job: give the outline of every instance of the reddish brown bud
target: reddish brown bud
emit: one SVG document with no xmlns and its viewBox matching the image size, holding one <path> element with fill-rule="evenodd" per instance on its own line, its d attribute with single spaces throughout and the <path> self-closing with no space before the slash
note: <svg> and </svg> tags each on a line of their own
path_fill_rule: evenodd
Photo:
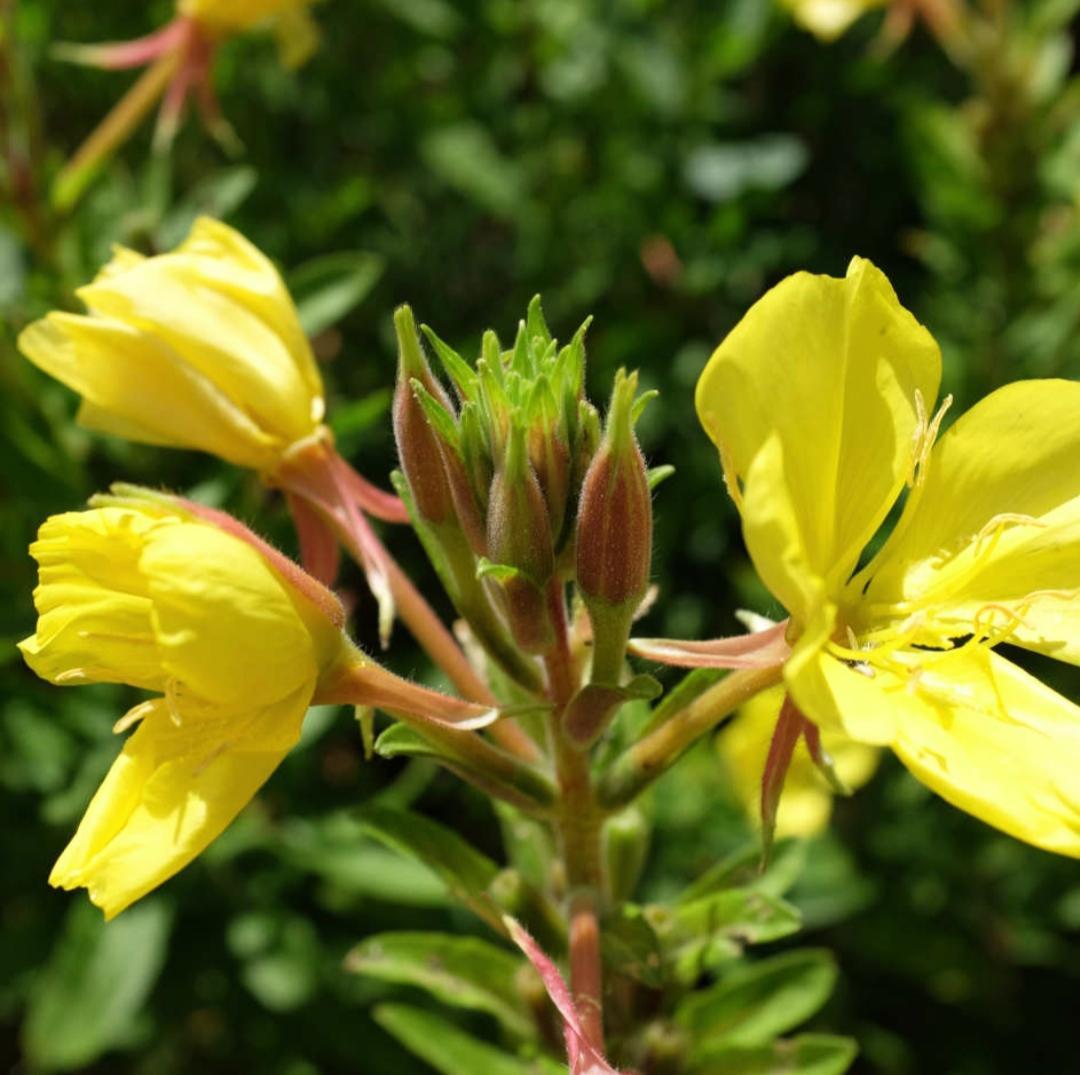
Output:
<svg viewBox="0 0 1080 1075">
<path fill-rule="evenodd" d="M 577 583 L 587 602 L 601 601 L 610 606 L 624 606 L 631 614 L 646 594 L 650 572 L 652 543 L 651 498 L 645 464 L 632 430 L 632 410 L 637 374 L 627 377 L 621 370 L 616 383 L 603 441 L 587 472 L 582 486 L 577 523 Z"/>
<path fill-rule="evenodd" d="M 555 568 L 551 529 L 546 503 L 537 478 L 525 454 L 523 429 L 516 427 L 511 430 L 504 459 L 493 480 L 488 505 L 487 538 L 491 563 L 488 572 L 498 583 L 505 597 L 507 617 L 516 643 L 527 652 L 542 652 L 550 646 L 553 635 L 547 612 L 545 590 Z"/>
<path fill-rule="evenodd" d="M 394 314 L 399 347 L 399 369 L 393 404 L 393 427 L 401 465 L 409 485 L 417 511 L 424 520 L 433 523 L 442 523 L 455 518 L 454 502 L 439 443 L 413 382 L 418 382 L 434 401 L 445 409 L 449 420 L 453 421 L 453 406 L 445 391 L 432 373 L 421 349 L 412 313 L 408 306 L 402 306 Z"/>
<path fill-rule="evenodd" d="M 548 428 L 542 423 L 536 423 L 528 432 L 528 453 L 547 506 L 554 542 L 558 546 L 564 523 L 570 486 L 571 472 L 571 460 L 569 446 L 557 435 L 557 431 Z"/>
</svg>

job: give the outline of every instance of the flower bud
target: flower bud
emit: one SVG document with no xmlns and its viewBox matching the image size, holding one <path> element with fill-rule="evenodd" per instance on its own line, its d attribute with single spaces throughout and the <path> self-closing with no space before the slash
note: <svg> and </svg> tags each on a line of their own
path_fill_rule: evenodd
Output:
<svg viewBox="0 0 1080 1075">
<path fill-rule="evenodd" d="M 645 596 L 650 572 L 652 541 L 651 497 L 644 461 L 633 433 L 633 404 L 638 375 L 618 373 L 603 441 L 584 478 L 579 507 L 577 531 L 577 584 L 589 604 L 597 602 L 628 609 L 631 614 Z"/>
<path fill-rule="evenodd" d="M 630 900 L 633 896 L 644 866 L 650 842 L 650 826 L 639 806 L 632 805 L 625 810 L 609 818 L 603 829 L 603 842 L 606 873 L 614 901 Z"/>
<path fill-rule="evenodd" d="M 496 472 L 489 497 L 487 539 L 491 564 L 489 573 L 495 577 L 506 599 L 506 610 L 515 641 L 528 652 L 541 652 L 549 647 L 553 635 L 547 613 L 545 589 L 554 571 L 554 552 L 547 506 L 535 473 L 526 456 L 524 430 L 515 425 L 511 427 L 502 464 Z"/>
<path fill-rule="evenodd" d="M 529 428 L 527 438 L 529 459 L 535 472 L 546 503 L 555 547 L 561 545 L 560 538 L 563 531 L 570 488 L 571 470 L 570 448 L 563 431 L 554 423 L 537 420 Z"/>
<path fill-rule="evenodd" d="M 438 438 L 419 395 L 424 390 L 432 403 L 443 408 L 449 421 L 453 423 L 454 411 L 452 402 L 432 372 L 422 352 L 412 312 L 408 306 L 400 306 L 394 315 L 399 351 L 399 366 L 392 411 L 394 434 L 400 460 L 418 513 L 425 521 L 437 524 L 453 520 L 456 512 Z"/>
</svg>

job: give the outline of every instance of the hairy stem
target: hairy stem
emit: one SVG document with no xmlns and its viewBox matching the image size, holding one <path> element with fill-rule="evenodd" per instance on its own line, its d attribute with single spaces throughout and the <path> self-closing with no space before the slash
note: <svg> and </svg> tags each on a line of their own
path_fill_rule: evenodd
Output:
<svg viewBox="0 0 1080 1075">
<path fill-rule="evenodd" d="M 545 659 L 552 705 L 552 741 L 559 795 L 556 828 L 566 877 L 571 987 L 588 1042 L 602 1053 L 604 1047 L 599 912 L 604 885 L 600 837 L 603 815 L 597 804 L 592 785 L 589 754 L 572 743 L 563 731 L 562 718 L 567 705 L 578 689 L 580 676 L 569 646 L 564 590 L 561 581 L 551 580 L 548 593 L 549 613 L 556 639 Z"/>
</svg>

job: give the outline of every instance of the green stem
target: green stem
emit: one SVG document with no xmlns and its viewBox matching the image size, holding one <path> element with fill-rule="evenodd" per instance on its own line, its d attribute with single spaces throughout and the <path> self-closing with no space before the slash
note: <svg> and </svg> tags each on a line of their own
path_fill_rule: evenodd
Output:
<svg viewBox="0 0 1080 1075">
<path fill-rule="evenodd" d="M 731 673 L 690 702 L 659 727 L 630 747 L 606 772 L 598 788 L 598 797 L 603 808 L 613 812 L 627 805 L 679 758 L 686 749 L 740 705 L 761 691 L 781 681 L 782 664 L 765 668 L 740 670 Z"/>
<path fill-rule="evenodd" d="M 548 590 L 549 613 L 556 639 L 545 659 L 553 711 L 551 721 L 552 742 L 559 795 L 555 824 L 566 880 L 571 987 L 588 1042 L 602 1053 L 604 1048 L 602 995 L 603 990 L 599 918 L 604 883 L 600 836 L 604 817 L 596 801 L 591 778 L 589 753 L 570 742 L 563 729 L 563 711 L 578 689 L 580 677 L 569 644 L 563 582 L 553 579 Z"/>
</svg>

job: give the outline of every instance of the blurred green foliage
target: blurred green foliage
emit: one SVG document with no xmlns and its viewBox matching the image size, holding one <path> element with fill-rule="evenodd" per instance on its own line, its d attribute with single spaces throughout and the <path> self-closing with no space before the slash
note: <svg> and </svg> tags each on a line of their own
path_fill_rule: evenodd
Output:
<svg viewBox="0 0 1080 1075">
<path fill-rule="evenodd" d="M 169 3 L 60 4 L 59 0 L 3 0 L 0 4 L 0 589 L 0 1063 L 5 1070 L 163 1073 L 256 1071 L 268 1075 L 429 1071 L 394 1042 L 440 1038 L 460 1071 L 502 1071 L 469 1044 L 515 1014 L 491 995 L 451 1031 L 402 968 L 359 977 L 343 959 L 365 935 L 422 929 L 467 936 L 483 928 L 449 899 L 445 879 L 380 842 L 350 808 L 415 806 L 499 857 L 498 822 L 485 802 L 420 760 L 366 763 L 349 716 L 322 709 L 257 803 L 196 864 L 106 930 L 82 898 L 48 890 L 44 879 L 118 747 L 109 727 L 128 701 L 117 688 L 57 692 L 25 671 L 12 644 L 32 629 L 33 566 L 25 551 L 39 522 L 116 479 L 201 491 L 292 548 L 280 505 L 254 481 L 211 460 L 94 437 L 73 426 L 74 398 L 16 356 L 13 336 L 24 322 L 73 299 L 116 241 L 155 251 L 175 244 L 198 211 L 225 216 L 283 264 L 331 384 L 331 421 L 343 449 L 369 478 L 385 483 L 394 459 L 388 412 L 394 365 L 391 308 L 406 299 L 450 343 L 470 353 L 488 325 L 508 338 L 530 295 L 542 291 L 549 321 L 563 338 L 591 312 L 589 384 L 602 397 L 617 365 L 635 366 L 662 395 L 640 426 L 649 463 L 677 467 L 656 495 L 658 600 L 647 633 L 689 637 L 733 631 L 734 607 L 771 611 L 745 557 L 715 459 L 692 415 L 692 386 L 709 352 L 762 290 L 796 268 L 841 274 L 853 252 L 875 259 L 944 346 L 947 382 L 962 408 L 996 385 L 1022 376 L 1080 376 L 1080 81 L 1075 74 L 1076 0 L 1002 3 L 959 68 L 923 33 L 886 58 L 872 51 L 873 17 L 828 48 L 794 29 L 766 0 L 328 0 L 317 9 L 324 45 L 301 72 L 283 72 L 264 38 L 230 41 L 217 65 L 221 100 L 247 151 L 230 161 L 191 123 L 167 160 L 150 157 L 148 128 L 122 149 L 70 218 L 57 218 L 46 202 L 50 178 L 127 85 L 130 76 L 66 67 L 48 56 L 52 42 L 127 39 L 167 20 Z M 830 1070 L 825 1029 L 860 1039 L 859 1073 L 972 1075 L 1076 1070 L 1073 1016 L 1080 979 L 1080 879 L 1072 863 L 1021 846 L 954 811 L 889 763 L 868 790 L 840 805 L 832 834 L 779 857 L 812 942 L 836 953 L 840 986 L 821 1018 L 796 1040 L 804 1071 Z M 640 896 L 668 898 L 742 846 L 749 833 L 703 745 L 654 791 L 656 832 Z M 761 989 L 772 968 L 794 960 L 796 1014 L 776 991 L 757 1017 L 785 1033 L 824 1002 L 835 971 L 829 958 L 801 949 L 752 964 L 689 1019 L 722 1020 L 732 993 Z M 704 1070 L 775 1071 L 754 1027 L 717 1047 Z M 390 545 L 447 613 L 414 537 L 398 531 Z M 373 603 L 353 573 L 359 640 L 374 643 Z M 389 659 L 400 672 L 428 674 L 401 631 Z M 1076 698 L 1077 677 L 1049 667 L 1044 676 Z"/>
</svg>

